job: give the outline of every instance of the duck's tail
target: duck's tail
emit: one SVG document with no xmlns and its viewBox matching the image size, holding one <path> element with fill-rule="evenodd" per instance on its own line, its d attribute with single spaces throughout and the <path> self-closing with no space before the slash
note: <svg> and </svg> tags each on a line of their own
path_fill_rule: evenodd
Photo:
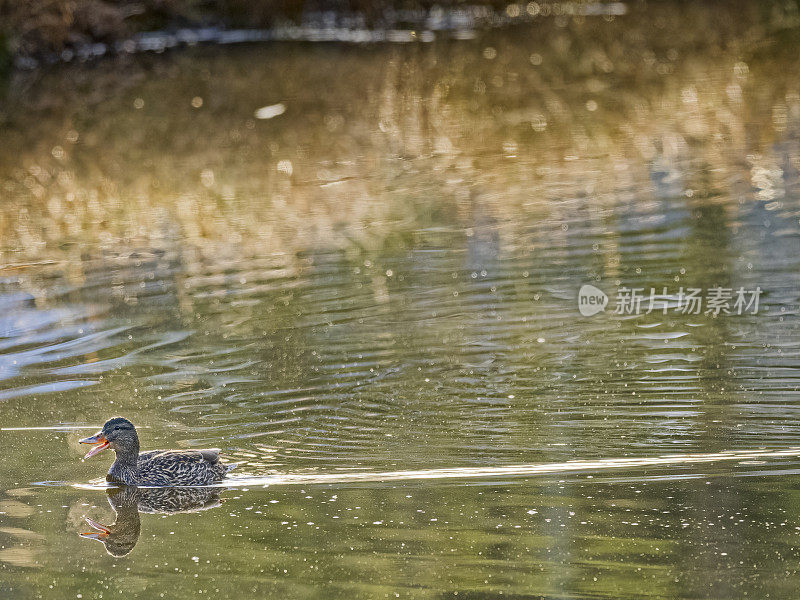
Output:
<svg viewBox="0 0 800 600">
<path fill-rule="evenodd" d="M 227 463 L 223 466 L 225 466 L 225 472 L 227 473 L 238 467 L 240 463 Z"/>
</svg>

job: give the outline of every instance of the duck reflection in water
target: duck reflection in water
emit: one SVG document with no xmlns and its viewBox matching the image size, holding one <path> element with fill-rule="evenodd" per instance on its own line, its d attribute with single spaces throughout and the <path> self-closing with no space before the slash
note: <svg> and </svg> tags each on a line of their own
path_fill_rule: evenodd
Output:
<svg viewBox="0 0 800 600">
<path fill-rule="evenodd" d="M 131 552 L 139 539 L 141 525 L 139 513 L 170 514 L 185 512 L 193 512 L 210 509 L 221 505 L 222 501 L 219 496 L 219 490 L 211 488 L 139 488 L 135 486 L 121 486 L 107 490 L 109 503 L 116 514 L 116 519 L 112 525 L 104 525 L 85 516 L 86 523 L 96 531 L 81 533 L 81 537 L 97 540 L 103 543 L 108 554 L 117 557 L 125 556 Z"/>
</svg>

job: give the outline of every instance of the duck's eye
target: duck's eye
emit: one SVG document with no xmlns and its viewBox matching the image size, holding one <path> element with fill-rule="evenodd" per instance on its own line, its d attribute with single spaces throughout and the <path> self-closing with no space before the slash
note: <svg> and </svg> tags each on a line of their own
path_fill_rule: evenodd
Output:
<svg viewBox="0 0 800 600">
<path fill-rule="evenodd" d="M 115 431 L 120 429 L 120 426 L 116 426 L 112 429 Z"/>
</svg>

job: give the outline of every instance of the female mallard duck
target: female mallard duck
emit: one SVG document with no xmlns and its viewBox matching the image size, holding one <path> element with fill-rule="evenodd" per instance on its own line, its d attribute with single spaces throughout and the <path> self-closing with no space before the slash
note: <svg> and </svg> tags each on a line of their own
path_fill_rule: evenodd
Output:
<svg viewBox="0 0 800 600">
<path fill-rule="evenodd" d="M 219 459 L 219 449 L 187 450 L 159 450 L 139 452 L 139 439 L 134 425 L 127 419 L 120 417 L 114 417 L 106 422 L 101 431 L 93 436 L 80 440 L 80 443 L 96 445 L 84 457 L 89 458 L 110 447 L 116 454 L 116 459 L 105 478 L 110 482 L 136 486 L 198 486 L 209 485 L 221 481 L 233 466 L 222 463 Z"/>
</svg>

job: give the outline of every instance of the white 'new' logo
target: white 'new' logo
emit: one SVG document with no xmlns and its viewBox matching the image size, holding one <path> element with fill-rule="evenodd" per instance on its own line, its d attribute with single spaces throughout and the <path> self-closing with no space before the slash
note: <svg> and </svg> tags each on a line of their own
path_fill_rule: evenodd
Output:
<svg viewBox="0 0 800 600">
<path fill-rule="evenodd" d="M 604 310 L 608 303 L 608 296 L 601 290 L 590 284 L 585 284 L 580 289 L 578 295 L 578 307 L 581 314 L 586 317 L 594 315 Z"/>
</svg>

